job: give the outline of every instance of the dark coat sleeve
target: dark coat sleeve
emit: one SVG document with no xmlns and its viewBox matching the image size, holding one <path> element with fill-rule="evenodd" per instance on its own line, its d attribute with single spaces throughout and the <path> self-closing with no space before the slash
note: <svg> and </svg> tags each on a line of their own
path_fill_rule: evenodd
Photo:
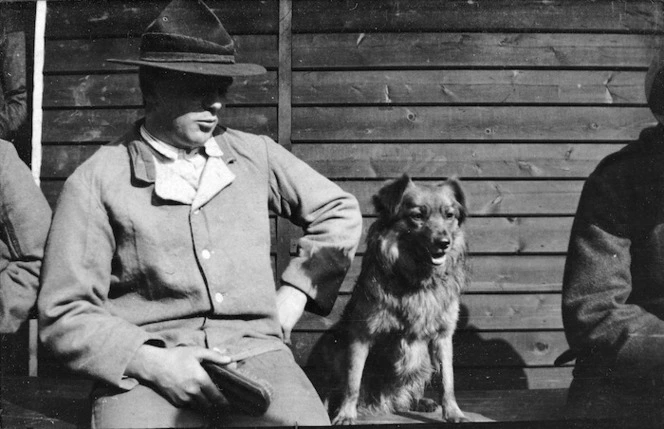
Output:
<svg viewBox="0 0 664 429">
<path fill-rule="evenodd" d="M 664 322 L 641 306 L 629 301 L 633 291 L 632 264 L 632 248 L 635 242 L 629 227 L 635 223 L 637 204 L 628 200 L 634 196 L 626 186 L 613 178 L 611 174 L 593 174 L 585 184 L 572 230 L 563 282 L 563 320 L 568 342 L 577 355 L 599 354 L 609 366 L 619 372 L 624 371 L 630 375 L 644 374 L 659 366 L 664 365 Z"/>
<path fill-rule="evenodd" d="M 28 317 L 37 297 L 38 283 L 43 254 L 43 250 L 51 219 L 51 210 L 42 193 L 35 184 L 28 168 L 19 158 L 13 146 L 8 142 L 0 141 L 0 311 L 0 333 L 15 332 Z"/>
</svg>

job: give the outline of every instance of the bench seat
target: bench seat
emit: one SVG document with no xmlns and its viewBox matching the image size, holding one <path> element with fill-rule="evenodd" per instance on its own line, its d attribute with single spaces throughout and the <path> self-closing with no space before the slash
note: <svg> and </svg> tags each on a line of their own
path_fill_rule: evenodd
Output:
<svg viewBox="0 0 664 429">
<path fill-rule="evenodd" d="M 28 377 L 3 377 L 1 386 L 2 426 L 8 428 L 23 427 L 61 429 L 88 425 L 87 411 L 89 407 L 87 396 L 92 384 L 89 380 Z M 477 421 L 549 421 L 560 419 L 566 393 L 566 389 L 539 389 L 537 390 L 525 390 L 461 391 L 457 392 L 457 398 L 461 408 Z M 407 412 L 392 415 L 362 416 L 357 424 L 394 424 L 433 423 L 440 422 L 440 412 L 428 413 Z"/>
</svg>

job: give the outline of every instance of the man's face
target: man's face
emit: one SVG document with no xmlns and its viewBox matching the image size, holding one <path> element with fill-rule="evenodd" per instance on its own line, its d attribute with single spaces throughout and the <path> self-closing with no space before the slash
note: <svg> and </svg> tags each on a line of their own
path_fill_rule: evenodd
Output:
<svg viewBox="0 0 664 429">
<path fill-rule="evenodd" d="M 154 93 L 145 97 L 150 107 L 146 113 L 146 127 L 151 134 L 163 141 L 174 146 L 186 149 L 200 147 L 211 137 L 218 122 L 217 115 L 222 108 L 222 102 L 223 96 L 220 90 L 220 80 L 192 75 L 154 82 Z"/>
</svg>

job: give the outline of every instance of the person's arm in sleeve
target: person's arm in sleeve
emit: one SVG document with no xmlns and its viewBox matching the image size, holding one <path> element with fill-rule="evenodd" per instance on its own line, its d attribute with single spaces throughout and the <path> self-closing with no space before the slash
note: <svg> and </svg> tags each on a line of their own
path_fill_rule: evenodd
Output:
<svg viewBox="0 0 664 429">
<path fill-rule="evenodd" d="M 0 255 L 0 333 L 11 333 L 16 332 L 29 315 L 30 310 L 36 302 L 44 246 L 51 219 L 51 210 L 42 193 L 36 185 L 28 168 L 19 158 L 13 146 L 4 140 L 0 145 L 0 229 L 0 247 L 2 251 Z"/>
<path fill-rule="evenodd" d="M 350 194 L 346 192 L 279 145 L 266 138 L 268 151 L 268 161 L 270 165 L 270 185 L 271 189 L 270 208 L 303 229 L 303 235 L 298 241 L 298 250 L 283 273 L 281 279 L 282 284 L 299 290 L 308 297 L 308 310 L 325 315 L 331 311 L 339 289 L 356 251 L 362 231 L 362 218 L 357 200 Z"/>
<path fill-rule="evenodd" d="M 0 138 L 7 139 L 13 137 L 27 118 L 26 60 L 26 48 L 24 31 L 11 31 L 3 33 L 2 38 L 0 42 L 0 63 L 2 70 L 1 82 L 4 102 L 0 107 Z"/>
<path fill-rule="evenodd" d="M 108 297 L 111 281 L 111 266 L 115 248 L 115 240 L 111 224 L 93 180 L 75 172 L 67 181 L 58 202 L 46 246 L 38 305 L 40 321 L 40 339 L 70 369 L 125 389 L 133 388 L 137 384 L 136 380 L 125 376 L 127 366 L 141 345 L 148 343 L 163 344 L 158 337 L 153 337 L 140 327 L 110 313 L 108 305 Z"/>
<path fill-rule="evenodd" d="M 626 302 L 632 292 L 631 259 L 630 249 L 632 244 L 627 230 L 630 224 L 628 202 L 616 195 L 615 188 L 592 175 L 584 187 L 572 232 L 563 282 L 563 320 L 568 341 L 573 350 L 603 354 L 616 364 L 616 368 L 626 368 L 631 372 L 644 373 L 664 364 L 664 322 L 641 306 Z"/>
</svg>

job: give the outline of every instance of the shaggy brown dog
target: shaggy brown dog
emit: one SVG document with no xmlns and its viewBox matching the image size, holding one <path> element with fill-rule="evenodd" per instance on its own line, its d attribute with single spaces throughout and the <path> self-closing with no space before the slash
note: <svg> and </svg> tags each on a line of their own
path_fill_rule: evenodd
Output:
<svg viewBox="0 0 664 429">
<path fill-rule="evenodd" d="M 435 401 L 423 398 L 425 386 L 437 371 L 442 378 L 442 415 L 445 420 L 457 422 L 466 420 L 455 399 L 452 360 L 452 338 L 458 319 L 460 293 L 466 282 L 466 244 L 461 226 L 466 216 L 465 197 L 459 182 L 453 179 L 436 186 L 416 185 L 405 175 L 383 187 L 373 199 L 379 217 L 370 228 L 361 273 L 340 324 L 346 338 L 338 345 L 347 346 L 345 385 L 333 424 L 352 424 L 356 421 L 358 403 L 364 408 L 382 412 L 411 410 L 433 411 L 438 407 Z"/>
</svg>

